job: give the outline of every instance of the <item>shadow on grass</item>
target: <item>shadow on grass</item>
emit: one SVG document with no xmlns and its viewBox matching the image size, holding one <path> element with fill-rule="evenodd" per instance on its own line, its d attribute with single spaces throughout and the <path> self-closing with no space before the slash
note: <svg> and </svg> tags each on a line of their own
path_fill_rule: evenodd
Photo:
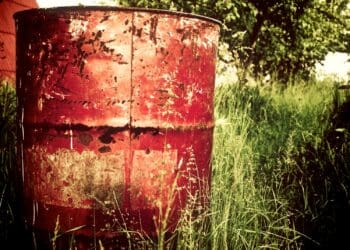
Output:
<svg viewBox="0 0 350 250">
<path fill-rule="evenodd" d="M 344 249 L 344 246 L 350 246 L 349 228 L 350 222 L 350 146 L 350 98 L 341 106 L 335 105 L 331 119 L 331 127 L 325 134 L 322 142 L 318 148 L 308 145 L 305 148 L 302 153 L 295 156 L 296 167 L 292 176 L 287 182 L 291 183 L 295 191 L 291 200 L 294 216 L 292 219 L 296 226 L 296 230 L 310 237 L 311 239 L 303 238 L 301 245 L 303 249 Z"/>
<path fill-rule="evenodd" d="M 2 82 L 0 84 L 0 243 L 7 243 L 10 238 L 16 238 L 17 226 L 18 225 L 16 204 L 17 200 L 15 188 L 14 173 L 16 162 L 16 129 L 15 125 L 16 113 L 16 97 L 14 89 L 6 83 Z"/>
</svg>

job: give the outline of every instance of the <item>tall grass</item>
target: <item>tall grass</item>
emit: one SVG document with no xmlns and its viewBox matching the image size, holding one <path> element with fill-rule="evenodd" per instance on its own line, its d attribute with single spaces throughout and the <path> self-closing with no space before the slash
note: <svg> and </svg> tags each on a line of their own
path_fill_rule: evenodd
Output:
<svg viewBox="0 0 350 250">
<path fill-rule="evenodd" d="M 331 80 L 281 87 L 276 84 L 271 87 L 244 87 L 233 84 L 222 85 L 216 89 L 215 103 L 216 125 L 215 131 L 212 172 L 211 201 L 209 210 L 203 213 L 195 213 L 196 206 L 190 202 L 184 211 L 176 232 L 175 242 L 169 244 L 159 243 L 146 244 L 148 248 L 162 248 L 167 245 L 177 249 L 333 249 L 347 242 L 346 230 L 342 231 L 350 221 L 350 201 L 348 193 L 350 189 L 350 151 L 349 116 L 350 108 L 345 105 L 350 100 L 346 92 L 340 92 Z M 0 213 L 1 238 L 7 237 L 8 229 L 14 219 L 11 210 L 11 183 L 10 174 L 13 164 L 15 136 L 14 131 L 14 92 L 6 87 L 2 87 L 1 92 L 1 168 L 0 185 L 1 191 Z"/>
<path fill-rule="evenodd" d="M 334 186 L 328 179 L 335 179 L 329 171 L 329 167 L 347 180 L 349 172 L 342 153 L 336 152 L 325 137 L 332 129 L 332 116 L 346 96 L 340 95 L 335 85 L 330 82 L 309 83 L 283 88 L 240 87 L 235 85 L 223 85 L 216 90 L 216 107 L 217 125 L 215 133 L 215 143 L 213 168 L 211 234 L 212 249 L 258 249 L 263 248 L 276 249 L 323 248 L 326 244 L 323 237 L 314 234 L 313 230 L 321 225 L 313 219 L 322 218 L 324 211 L 321 202 L 332 202 L 326 198 L 331 192 L 329 187 Z M 344 181 L 332 191 L 347 195 L 346 189 L 350 188 L 349 182 Z M 336 237 L 324 227 L 321 231 L 322 236 Z M 341 209 L 350 212 L 349 206 L 342 204 Z M 349 144 L 343 144 L 343 151 L 348 149 Z M 340 230 L 335 225 L 327 224 L 333 229 Z M 322 185 L 317 185 L 316 181 L 323 181 Z M 335 164 L 336 157 L 342 158 Z M 325 190 L 316 190 L 322 186 Z M 317 176 L 317 170 L 321 176 Z M 341 202 L 345 203 L 345 197 Z"/>
<path fill-rule="evenodd" d="M 11 87 L 5 81 L 0 83 L 0 242 L 9 238 L 12 231 L 14 231 L 16 218 L 15 217 L 14 207 L 15 203 L 15 197 L 14 182 L 13 178 L 15 169 L 14 167 L 16 162 L 15 156 L 16 134 L 15 124 L 16 110 L 16 98 L 14 89 Z"/>
</svg>

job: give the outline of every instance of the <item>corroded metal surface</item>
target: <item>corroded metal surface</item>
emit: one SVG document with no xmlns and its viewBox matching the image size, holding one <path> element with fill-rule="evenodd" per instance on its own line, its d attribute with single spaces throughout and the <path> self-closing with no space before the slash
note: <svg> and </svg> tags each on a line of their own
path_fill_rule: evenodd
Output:
<svg viewBox="0 0 350 250">
<path fill-rule="evenodd" d="M 160 226 L 165 226 L 164 230 L 173 230 L 183 209 L 194 200 L 198 206 L 205 207 L 209 190 L 213 124 L 213 100 L 216 52 L 220 25 L 209 19 L 173 12 L 110 8 L 59 8 L 54 9 L 25 11 L 15 15 L 17 31 L 17 89 L 19 98 L 20 150 L 20 165 L 24 190 L 25 214 L 27 223 L 37 228 L 53 231 L 58 217 L 61 230 L 65 231 L 78 226 L 84 226 L 75 234 L 92 235 L 114 235 L 123 229 L 136 230 L 149 235 L 155 235 Z"/>
</svg>

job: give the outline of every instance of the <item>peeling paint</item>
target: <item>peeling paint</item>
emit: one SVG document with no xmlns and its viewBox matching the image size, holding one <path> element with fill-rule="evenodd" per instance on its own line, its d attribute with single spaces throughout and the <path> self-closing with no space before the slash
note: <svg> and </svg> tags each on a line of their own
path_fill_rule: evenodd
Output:
<svg viewBox="0 0 350 250">
<path fill-rule="evenodd" d="M 94 199 L 98 199 L 104 202 L 108 201 L 113 202 L 112 189 L 118 194 L 123 194 L 124 186 L 124 173 L 125 155 L 124 151 L 118 151 L 111 154 L 104 155 L 89 151 L 83 151 L 81 154 L 73 150 L 65 149 L 60 149 L 53 153 L 49 153 L 45 147 L 35 146 L 24 151 L 25 162 L 33 166 L 30 173 L 25 176 L 27 180 L 32 185 L 26 185 L 25 189 L 26 195 L 32 195 L 33 199 L 48 204 L 66 207 L 85 208 L 91 208 L 94 203 Z"/>
</svg>

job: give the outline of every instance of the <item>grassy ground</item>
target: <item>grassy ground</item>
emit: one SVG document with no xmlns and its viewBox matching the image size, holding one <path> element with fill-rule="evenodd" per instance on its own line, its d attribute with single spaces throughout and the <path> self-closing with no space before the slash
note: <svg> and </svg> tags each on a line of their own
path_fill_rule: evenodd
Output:
<svg viewBox="0 0 350 250">
<path fill-rule="evenodd" d="M 178 229 L 177 249 L 340 249 L 341 244 L 349 245 L 346 229 L 350 223 L 350 201 L 348 192 L 350 188 L 350 139 L 349 135 L 350 103 L 346 90 L 338 90 L 334 83 L 329 80 L 324 82 L 310 83 L 286 87 L 242 87 L 232 84 L 223 85 L 216 89 L 216 118 L 215 141 L 213 157 L 212 190 L 210 211 L 198 217 L 192 217 L 190 211 L 186 211 Z M 1 131 L 0 146 L 1 151 L 0 198 L 0 236 L 2 240 L 6 239 L 15 220 L 12 210 L 14 205 L 13 188 L 10 174 L 13 167 L 14 143 L 14 134 L 13 91 L 3 88 L 0 92 L 1 114 L 0 126 Z"/>
<path fill-rule="evenodd" d="M 275 249 L 334 249 L 347 241 L 345 234 L 346 224 L 350 222 L 349 216 L 350 210 L 348 191 L 350 187 L 349 162 L 349 109 L 342 105 L 346 99 L 346 94 L 337 90 L 336 86 L 330 81 L 310 83 L 284 88 L 243 88 L 232 85 L 226 85 L 219 88 L 216 93 L 216 107 L 217 125 L 215 135 L 216 144 L 214 151 L 212 205 L 212 248 L 217 249 L 258 249 L 262 248 Z"/>
</svg>

